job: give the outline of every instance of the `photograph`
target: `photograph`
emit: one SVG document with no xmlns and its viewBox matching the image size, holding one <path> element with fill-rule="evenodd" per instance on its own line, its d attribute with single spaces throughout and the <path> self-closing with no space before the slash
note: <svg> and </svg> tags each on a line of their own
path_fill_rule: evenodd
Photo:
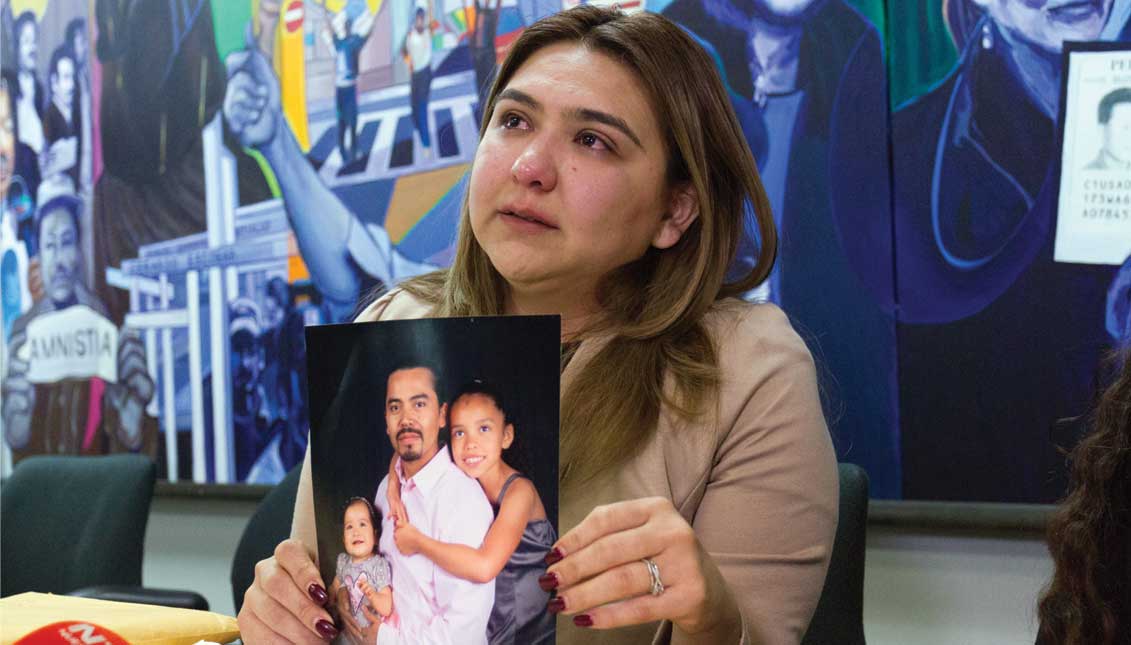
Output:
<svg viewBox="0 0 1131 645">
<path fill-rule="evenodd" d="M 557 539 L 560 322 L 559 316 L 502 316 L 413 320 L 314 326 L 306 329 L 311 425 L 310 447 L 319 565 L 330 599 L 327 605 L 341 628 L 338 644 L 386 643 L 554 644 L 556 623 L 546 607 L 552 596 L 537 584 L 546 571 L 546 556 Z"/>
<path fill-rule="evenodd" d="M 1062 163 L 1055 247 L 1055 261 L 1074 263 L 1120 265 L 1131 255 L 1131 42 L 1102 45 L 1069 45 L 1066 50 L 1066 72 L 1064 82 Z"/>
</svg>

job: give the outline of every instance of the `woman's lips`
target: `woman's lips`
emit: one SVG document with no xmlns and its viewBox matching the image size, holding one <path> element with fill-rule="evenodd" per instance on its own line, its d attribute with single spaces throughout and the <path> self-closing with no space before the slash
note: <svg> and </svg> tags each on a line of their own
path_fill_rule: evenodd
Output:
<svg viewBox="0 0 1131 645">
<path fill-rule="evenodd" d="M 503 209 L 498 212 L 505 221 L 515 226 L 529 228 L 533 230 L 551 230 L 557 228 L 548 217 L 536 212 L 525 210 Z"/>
</svg>

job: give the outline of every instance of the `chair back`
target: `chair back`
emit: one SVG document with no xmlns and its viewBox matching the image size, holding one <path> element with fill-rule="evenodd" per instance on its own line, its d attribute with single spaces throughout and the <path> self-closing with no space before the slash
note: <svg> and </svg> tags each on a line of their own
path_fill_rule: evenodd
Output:
<svg viewBox="0 0 1131 645">
<path fill-rule="evenodd" d="M 0 595 L 7 596 L 28 591 L 63 593 L 94 585 L 141 585 L 145 533 L 154 487 L 157 467 L 149 458 L 134 453 L 104 456 L 35 456 L 24 459 L 14 468 L 0 495 Z"/>
<path fill-rule="evenodd" d="M 293 513 L 302 464 L 300 462 L 263 499 L 249 521 L 242 534 L 233 559 L 230 576 L 235 612 L 240 612 L 245 592 L 254 580 L 254 569 L 257 562 L 272 556 L 277 545 L 290 536 Z"/>
<path fill-rule="evenodd" d="M 857 465 L 841 463 L 839 467 L 839 519 L 828 572 L 819 602 L 801 645 L 865 645 L 863 622 L 863 592 L 869 487 L 867 473 Z"/>
</svg>

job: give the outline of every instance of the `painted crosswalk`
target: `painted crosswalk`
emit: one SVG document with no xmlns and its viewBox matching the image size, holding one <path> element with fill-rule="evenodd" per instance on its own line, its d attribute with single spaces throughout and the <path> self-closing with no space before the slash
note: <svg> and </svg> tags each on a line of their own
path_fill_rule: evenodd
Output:
<svg viewBox="0 0 1131 645">
<path fill-rule="evenodd" d="M 478 136 L 475 107 L 477 103 L 473 71 L 463 71 L 434 78 L 428 108 L 428 122 L 432 147 L 429 152 L 424 149 L 413 123 L 407 85 L 396 86 L 360 95 L 357 130 L 357 154 L 353 160 L 344 160 L 338 146 L 338 126 L 334 105 L 310 112 L 309 121 L 312 145 L 307 155 L 326 185 L 333 189 L 466 163 L 472 160 Z"/>
</svg>

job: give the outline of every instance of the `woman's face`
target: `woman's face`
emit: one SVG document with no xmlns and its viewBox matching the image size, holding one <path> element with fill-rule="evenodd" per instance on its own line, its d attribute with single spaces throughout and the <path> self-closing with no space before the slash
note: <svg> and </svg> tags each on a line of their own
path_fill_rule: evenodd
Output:
<svg viewBox="0 0 1131 645">
<path fill-rule="evenodd" d="M 470 477 L 478 479 L 482 475 L 495 469 L 502 462 L 502 452 L 512 444 L 514 433 L 513 426 L 505 422 L 504 415 L 491 398 L 480 394 L 473 394 L 459 398 L 452 406 L 451 419 L 451 444 L 453 459 L 458 467 Z"/>
<path fill-rule="evenodd" d="M 349 505 L 345 511 L 344 518 L 343 546 L 346 552 L 355 560 L 369 557 L 375 551 L 375 531 L 370 514 L 364 503 L 358 501 Z"/>
<path fill-rule="evenodd" d="M 476 155 L 468 195 L 472 231 L 494 266 L 513 288 L 571 293 L 594 289 L 603 275 L 642 256 L 650 246 L 665 248 L 679 240 L 666 218 L 668 194 L 665 177 L 667 154 L 660 128 L 644 90 L 632 71 L 610 58 L 567 42 L 546 47 L 528 58 L 501 91 Z"/>
<path fill-rule="evenodd" d="M 1089 41 L 1098 39 L 1109 18 L 1114 0 L 974 0 L 985 7 L 996 24 L 1035 46 L 1050 52 L 1061 52 L 1065 40 Z"/>
</svg>

